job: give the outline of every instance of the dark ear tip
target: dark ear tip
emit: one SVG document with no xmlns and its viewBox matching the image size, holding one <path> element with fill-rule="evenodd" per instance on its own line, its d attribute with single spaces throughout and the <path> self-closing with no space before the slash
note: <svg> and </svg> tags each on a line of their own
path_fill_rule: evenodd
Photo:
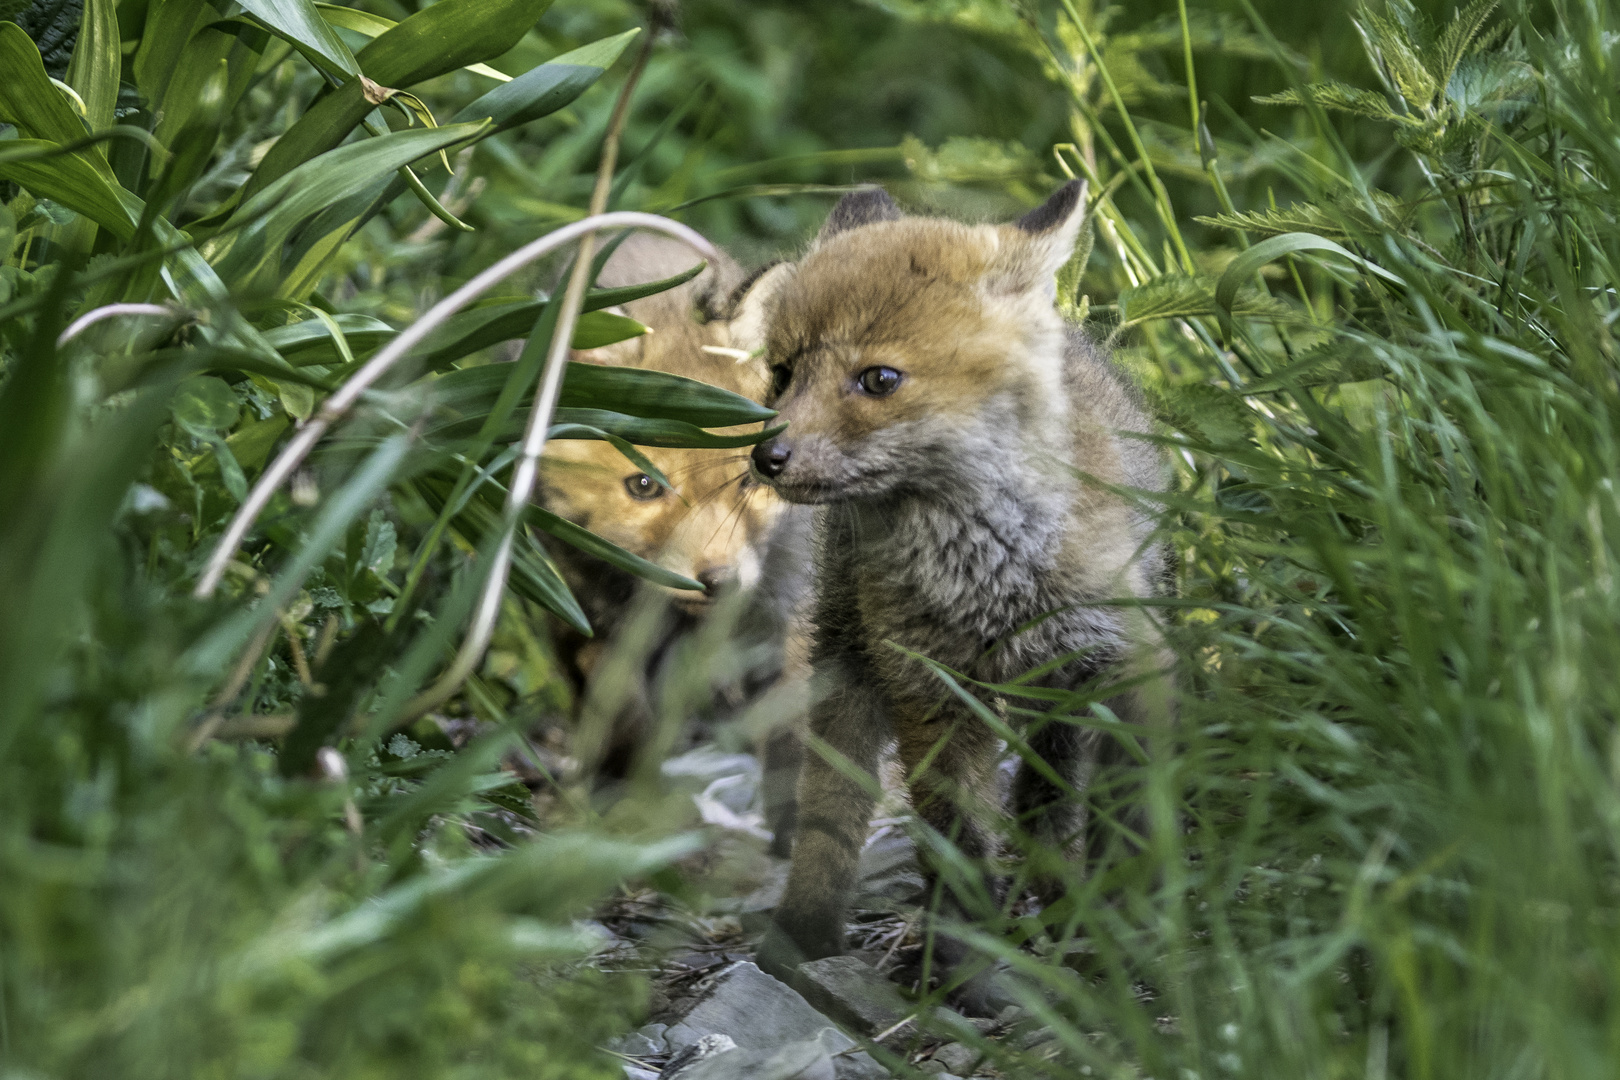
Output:
<svg viewBox="0 0 1620 1080">
<path fill-rule="evenodd" d="M 1025 232 L 1040 233 L 1056 227 L 1070 217 L 1083 197 L 1086 190 L 1086 182 L 1078 179 L 1067 182 L 1049 197 L 1047 201 L 1018 220 L 1015 225 Z"/>
<path fill-rule="evenodd" d="M 901 210 L 885 190 L 878 186 L 848 193 L 834 206 L 819 235 L 819 239 L 825 239 L 835 234 L 875 222 L 897 220 L 903 216 Z"/>
</svg>

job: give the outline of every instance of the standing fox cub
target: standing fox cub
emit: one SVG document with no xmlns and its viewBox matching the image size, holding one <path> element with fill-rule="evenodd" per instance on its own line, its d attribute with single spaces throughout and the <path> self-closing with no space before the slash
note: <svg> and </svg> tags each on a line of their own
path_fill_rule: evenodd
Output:
<svg viewBox="0 0 1620 1080">
<path fill-rule="evenodd" d="M 606 689 L 608 698 L 622 697 L 592 762 L 610 776 L 624 777 L 650 736 L 654 696 L 672 645 L 710 613 L 716 593 L 731 588 L 752 591 L 741 634 L 776 647 L 757 650 L 763 667 L 744 676 L 744 693 L 781 673 L 783 638 L 800 594 L 807 588 L 804 543 L 793 544 L 792 516 L 780 500 L 748 475 L 747 450 L 640 448 L 675 488 L 669 491 L 605 441 L 557 440 L 548 443 L 541 465 L 542 499 L 547 508 L 641 557 L 705 585 L 705 593 L 652 586 L 562 542 L 548 545 L 597 635 L 588 639 L 557 623 L 558 654 L 578 696 L 585 695 L 608 649 L 619 642 L 640 598 L 667 610 L 647 613 L 663 620 L 637 675 Z M 760 341 L 757 321 L 733 313 L 732 295 L 742 283 L 741 271 L 723 256 L 691 282 L 626 304 L 626 313 L 653 329 L 649 335 L 573 355 L 583 362 L 654 369 L 695 379 L 759 400 L 767 388 L 768 374 L 752 351 Z M 676 275 L 691 266 L 695 258 L 683 243 L 638 233 L 620 244 L 597 278 L 605 286 L 629 285 Z"/>
<path fill-rule="evenodd" d="M 1002 683 L 1040 668 L 1030 686 L 1065 689 L 1160 667 L 1160 646 L 1142 613 L 1108 601 L 1151 595 L 1163 571 L 1150 520 L 1108 487 L 1163 488 L 1162 458 L 1139 434 L 1152 428 L 1126 380 L 1054 308 L 1054 274 L 1069 258 L 1084 217 L 1084 186 L 1073 182 L 1014 225 L 990 226 L 904 216 L 882 191 L 854 193 L 838 203 L 806 258 L 776 273 L 767 306 L 766 356 L 774 379 L 769 403 L 789 428 L 752 451 L 754 472 L 789 502 L 819 504 L 811 735 L 863 773 L 874 774 L 886 744 L 897 741 L 915 812 L 970 857 L 993 858 L 999 747 L 996 735 L 914 653 L 984 682 Z M 798 962 L 841 952 L 845 914 L 873 803 L 869 790 L 819 753 L 809 753 L 799 785 L 799 827 L 787 889 L 761 953 L 761 964 L 784 975 Z M 1086 852 L 1086 808 L 1074 795 L 1119 749 L 1096 729 L 1056 720 L 1028 727 L 1027 741 L 1064 786 L 1023 761 L 1012 783 L 1010 810 L 1035 838 L 1078 859 Z M 1123 722 L 1148 719 L 1145 684 L 1139 678 L 1105 702 Z M 947 966 L 965 958 L 958 946 L 946 946 Z"/>
</svg>

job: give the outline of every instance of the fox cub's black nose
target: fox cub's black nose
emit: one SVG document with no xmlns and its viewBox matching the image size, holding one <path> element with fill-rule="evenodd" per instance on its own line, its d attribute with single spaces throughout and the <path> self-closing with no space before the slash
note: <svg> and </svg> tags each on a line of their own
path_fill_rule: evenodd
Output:
<svg viewBox="0 0 1620 1080">
<path fill-rule="evenodd" d="M 732 571 L 730 566 L 722 565 L 701 568 L 696 574 L 696 578 L 710 594 L 732 579 Z"/>
<path fill-rule="evenodd" d="M 759 473 L 766 477 L 775 477 L 781 474 L 787 465 L 792 455 L 792 448 L 777 440 L 771 440 L 756 445 L 751 455 L 754 466 Z"/>
</svg>

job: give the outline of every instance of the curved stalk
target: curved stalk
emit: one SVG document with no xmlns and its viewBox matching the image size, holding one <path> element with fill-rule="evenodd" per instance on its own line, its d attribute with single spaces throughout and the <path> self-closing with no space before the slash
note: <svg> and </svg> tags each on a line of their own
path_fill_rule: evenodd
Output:
<svg viewBox="0 0 1620 1080">
<path fill-rule="evenodd" d="M 61 332 L 56 341 L 56 345 L 59 349 L 92 325 L 108 318 L 139 315 L 174 318 L 182 318 L 184 314 L 171 307 L 147 303 L 116 303 L 93 309 L 77 319 Z"/>
</svg>

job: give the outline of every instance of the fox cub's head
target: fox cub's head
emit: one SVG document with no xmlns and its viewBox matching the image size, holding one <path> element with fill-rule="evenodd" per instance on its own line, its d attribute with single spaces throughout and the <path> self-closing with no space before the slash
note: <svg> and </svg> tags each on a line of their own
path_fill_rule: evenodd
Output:
<svg viewBox="0 0 1620 1080">
<path fill-rule="evenodd" d="M 701 613 L 718 588 L 733 583 L 748 587 L 758 579 L 765 543 L 783 504 L 749 476 L 746 449 L 722 450 L 639 448 L 675 488 L 668 490 L 604 441 L 559 440 L 548 443 L 541 469 L 543 499 L 548 508 L 638 555 L 708 586 L 708 593 L 668 589 L 671 598 L 690 613 Z M 728 261 L 714 265 L 687 285 L 626 304 L 625 313 L 652 328 L 649 335 L 597 349 L 576 352 L 572 358 L 585 362 L 652 369 L 693 378 L 761 401 L 769 381 L 761 360 L 749 354 L 759 346 L 757 320 L 729 319 L 729 297 L 741 273 Z M 696 259 L 683 244 L 640 234 L 623 243 L 605 265 L 598 281 L 605 286 L 629 285 L 671 276 L 691 266 Z M 633 583 L 604 564 L 590 566 L 591 584 L 620 595 Z"/>
<path fill-rule="evenodd" d="M 1062 187 L 1048 202 L 1013 225 L 968 225 L 941 219 L 904 217 L 885 193 L 875 190 L 848 195 L 836 206 L 808 255 L 796 265 L 778 267 L 765 280 L 766 357 L 772 381 L 768 402 L 789 425 L 786 433 L 754 449 L 755 471 L 791 502 L 871 499 L 937 487 L 965 475 L 982 474 L 984 462 L 1004 456 L 1017 438 L 1058 437 L 1065 413 L 1063 323 L 1054 308 L 1054 274 L 1070 257 L 1084 214 L 1084 184 Z"/>
</svg>

